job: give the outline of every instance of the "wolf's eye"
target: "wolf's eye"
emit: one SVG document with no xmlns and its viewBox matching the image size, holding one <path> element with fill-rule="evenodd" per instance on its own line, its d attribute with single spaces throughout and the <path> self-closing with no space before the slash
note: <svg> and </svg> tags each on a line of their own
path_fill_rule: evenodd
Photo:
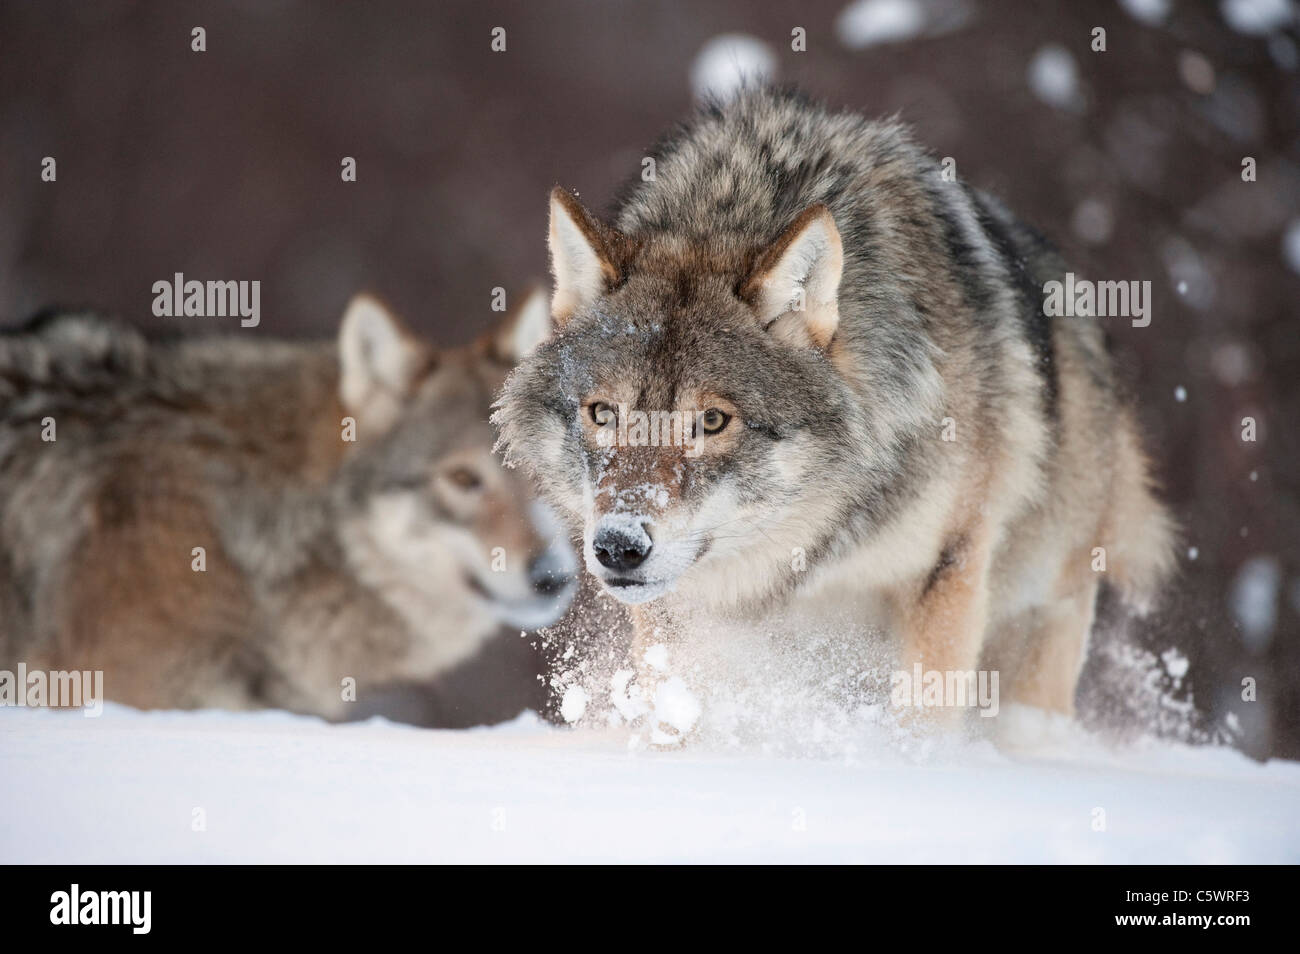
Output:
<svg viewBox="0 0 1300 954">
<path fill-rule="evenodd" d="M 730 420 L 730 415 L 720 410 L 714 408 L 705 411 L 700 417 L 700 426 L 705 434 L 712 434 L 717 433 L 724 429 Z"/>
<path fill-rule="evenodd" d="M 478 489 L 482 482 L 480 477 L 471 469 L 464 467 L 456 467 L 447 473 L 447 479 L 455 486 L 466 491 L 472 491 Z"/>
<path fill-rule="evenodd" d="M 593 422 L 598 426 L 604 426 L 615 423 L 616 418 L 616 413 L 610 405 L 602 402 L 593 402 L 589 408 L 590 415 Z"/>
</svg>

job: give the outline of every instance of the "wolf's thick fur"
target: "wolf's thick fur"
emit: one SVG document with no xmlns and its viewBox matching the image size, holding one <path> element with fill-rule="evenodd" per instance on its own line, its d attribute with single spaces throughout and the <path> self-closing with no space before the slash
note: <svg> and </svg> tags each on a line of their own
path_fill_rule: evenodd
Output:
<svg viewBox="0 0 1300 954">
<path fill-rule="evenodd" d="M 583 528 L 587 566 L 615 596 L 633 604 L 638 631 L 677 641 L 735 620 L 824 618 L 829 608 L 898 637 L 900 667 L 946 671 L 996 667 L 1016 700 L 1071 713 L 1100 582 L 1111 581 L 1136 605 L 1147 604 L 1172 566 L 1174 530 L 1154 496 L 1133 413 L 1120 398 L 1098 319 L 1046 319 L 1042 285 L 1065 268 L 1045 242 L 987 195 L 946 177 L 901 125 L 827 111 L 795 95 L 753 89 L 701 113 L 657 147 L 655 181 L 633 183 L 608 227 L 559 188 L 552 195 L 550 238 L 557 333 L 510 374 L 495 416 L 509 460 L 526 464 L 548 496 Z M 619 407 L 731 415 L 688 455 L 675 447 L 602 447 L 597 434 L 614 423 Z"/>
<path fill-rule="evenodd" d="M 567 603 L 576 561 L 531 509 L 525 486 L 492 458 L 488 406 L 505 373 L 546 323 L 544 298 L 521 310 L 497 332 L 467 348 L 439 352 L 415 338 L 375 300 L 361 295 L 347 309 L 337 342 L 300 344 L 234 337 L 152 341 L 124 326 L 88 315 L 56 314 L 0 338 L 0 669 L 102 669 L 108 698 L 146 708 L 276 706 L 338 718 L 344 713 L 343 679 L 354 678 L 361 693 L 386 681 L 428 679 L 471 657 L 503 623 L 530 627 L 552 621 Z M 494 546 L 505 550 L 504 573 L 491 565 Z"/>
</svg>

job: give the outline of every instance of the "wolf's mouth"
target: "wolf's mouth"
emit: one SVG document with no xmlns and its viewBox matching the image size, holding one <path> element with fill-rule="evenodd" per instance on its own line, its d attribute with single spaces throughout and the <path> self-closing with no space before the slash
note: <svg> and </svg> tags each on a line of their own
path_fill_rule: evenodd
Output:
<svg viewBox="0 0 1300 954">
<path fill-rule="evenodd" d="M 568 576 L 561 582 L 556 579 L 554 588 L 544 594 L 518 599 L 508 599 L 492 592 L 473 573 L 465 573 L 464 578 L 467 586 L 486 606 L 489 612 L 505 625 L 531 630 L 551 625 L 561 618 L 567 609 L 576 591 L 576 577 Z"/>
<path fill-rule="evenodd" d="M 705 538 L 696 544 L 693 552 L 684 552 L 687 548 L 679 543 L 671 543 L 651 553 L 641 566 L 631 567 L 602 565 L 600 558 L 594 555 L 592 543 L 587 544 L 587 569 L 601 584 L 609 594 L 621 602 L 629 604 L 641 604 L 657 599 L 675 587 L 683 574 L 698 563 L 699 559 L 710 550 L 712 538 Z"/>
<path fill-rule="evenodd" d="M 468 588 L 476 595 L 485 600 L 491 602 L 494 598 L 473 573 L 463 573 L 463 580 Z"/>
<path fill-rule="evenodd" d="M 608 578 L 603 581 L 608 587 L 619 588 L 652 585 L 661 581 L 640 580 L 631 578 Z"/>
<path fill-rule="evenodd" d="M 669 589 L 672 581 L 666 580 L 645 580 L 626 577 L 611 577 L 597 576 L 601 583 L 618 601 L 630 604 L 640 604 L 656 599 Z"/>
</svg>

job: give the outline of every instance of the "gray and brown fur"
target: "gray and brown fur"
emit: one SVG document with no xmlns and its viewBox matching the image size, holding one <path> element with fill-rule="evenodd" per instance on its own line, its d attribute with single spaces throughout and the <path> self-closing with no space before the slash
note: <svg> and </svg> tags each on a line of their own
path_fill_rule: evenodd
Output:
<svg viewBox="0 0 1300 954">
<path fill-rule="evenodd" d="M 494 434 L 486 419 L 491 398 L 515 358 L 523 313 L 469 348 L 439 351 L 419 340 L 374 299 L 361 295 L 348 307 L 337 342 L 293 343 L 238 337 L 149 340 L 128 326 L 89 315 L 55 313 L 0 337 L 0 668 L 103 670 L 107 698 L 145 708 L 277 706 L 336 718 L 344 715 L 343 680 L 351 676 L 362 696 L 384 683 L 430 679 L 471 657 L 504 623 L 546 622 L 563 609 L 568 593 L 565 546 L 554 547 L 524 484 L 490 456 Z M 505 572 L 491 572 L 491 549 L 505 550 Z M 345 418 L 355 420 L 355 441 L 344 441 Z M 195 547 L 205 550 L 205 570 L 194 569 Z M 52 420 L 55 441 L 41 439 Z M 556 571 L 548 581 L 529 571 Z"/>
<path fill-rule="evenodd" d="M 707 106 L 655 149 L 656 180 L 632 184 L 607 226 L 558 188 L 551 202 L 554 336 L 511 373 L 495 416 L 509 460 L 527 465 L 548 497 L 583 530 L 588 567 L 633 608 L 638 630 L 686 640 L 727 620 L 810 617 L 832 605 L 897 637 L 900 667 L 966 671 L 983 662 L 1002 671 L 1004 692 L 1023 702 L 1071 713 L 1099 584 L 1112 583 L 1137 607 L 1149 605 L 1173 564 L 1173 525 L 1155 496 L 1132 409 L 1121 399 L 1098 319 L 1048 319 L 1042 314 L 1043 285 L 1066 269 L 1046 243 L 987 195 L 944 176 L 902 125 L 829 111 L 795 94 L 750 89 L 728 104 Z M 695 460 L 664 448 L 600 448 L 592 441 L 592 400 L 646 409 L 687 408 L 710 400 L 734 417 Z M 592 538 L 617 531 L 648 556 L 629 573 L 604 567 Z M 1092 569 L 1096 547 L 1106 549 L 1106 571 Z"/>
</svg>

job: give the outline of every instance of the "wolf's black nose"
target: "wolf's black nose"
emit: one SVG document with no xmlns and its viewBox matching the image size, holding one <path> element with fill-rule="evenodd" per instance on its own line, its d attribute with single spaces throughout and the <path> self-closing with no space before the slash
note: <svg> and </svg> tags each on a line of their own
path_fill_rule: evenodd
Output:
<svg viewBox="0 0 1300 954">
<path fill-rule="evenodd" d="M 571 565 L 553 550 L 548 549 L 534 558 L 530 563 L 528 570 L 529 580 L 535 592 L 543 596 L 549 596 L 559 592 L 566 588 L 573 578 Z"/>
<path fill-rule="evenodd" d="M 635 533 L 632 528 L 621 525 L 602 527 L 596 533 L 593 540 L 593 548 L 596 558 L 601 565 L 611 570 L 624 571 L 636 568 L 646 559 L 652 547 L 652 540 L 643 527 L 637 527 Z"/>
</svg>

